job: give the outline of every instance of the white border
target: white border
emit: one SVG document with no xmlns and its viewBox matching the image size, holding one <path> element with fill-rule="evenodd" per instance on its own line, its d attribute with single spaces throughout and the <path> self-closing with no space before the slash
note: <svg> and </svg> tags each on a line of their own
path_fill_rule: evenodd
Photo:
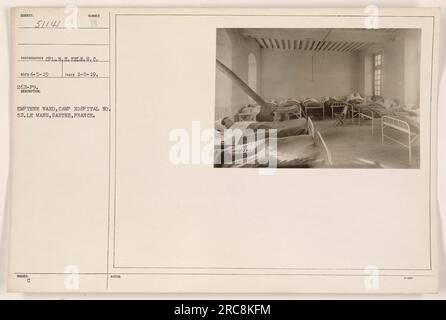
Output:
<svg viewBox="0 0 446 320">
<path fill-rule="evenodd" d="M 9 163 L 9 88 L 9 50 L 0 50 L 0 57 L 2 74 L 0 81 L 0 208 L 4 209 L 0 211 L 0 299 L 67 298 L 104 298 L 111 297 L 104 294 L 6 294 L 7 237 L 7 230 L 8 220 L 4 210 L 5 204 Z M 5 27 L 0 35 L 0 41 L 3 49 L 10 49 L 9 34 L 10 29 L 9 8 L 13 6 L 61 6 L 65 5 L 121 7 L 125 6 L 166 7 L 304 7 L 314 7 L 314 1 L 308 0 L 295 1 L 239 0 L 241 1 L 231 0 L 227 1 L 221 0 L 212 1 L 186 0 L 166 1 L 158 0 L 126 1 L 122 0 L 103 0 L 89 1 L 85 0 L 71 1 L 47 1 L 3 0 L 1 6 L 2 10 L 0 16 L 1 23 Z M 439 225 L 441 229 L 440 234 L 440 259 L 439 271 L 444 271 L 440 276 L 440 294 L 419 296 L 413 295 L 398 296 L 348 295 L 325 295 L 267 294 L 263 295 L 237 294 L 214 294 L 210 295 L 198 294 L 181 295 L 182 299 L 191 298 L 229 298 L 233 299 L 242 298 L 271 298 L 275 299 L 316 298 L 326 299 L 333 298 L 339 299 L 358 298 L 372 299 L 377 298 L 394 298 L 417 299 L 423 298 L 446 299 L 445 256 L 446 241 L 444 233 L 446 233 L 446 188 L 446 121 L 438 121 L 438 183 L 440 220 Z M 439 0 L 418 1 L 414 0 L 396 0 L 366 1 L 362 0 L 348 1 L 325 0 L 318 2 L 318 6 L 327 8 L 332 7 L 353 7 L 364 8 L 369 5 L 373 5 L 389 7 L 443 7 L 441 32 L 444 36 L 446 30 L 445 23 L 446 2 Z M 446 58 L 443 41 L 440 45 L 439 68 L 438 67 L 439 76 L 438 119 L 446 119 L 446 85 L 443 78 Z M 127 294 L 125 295 L 113 295 L 114 298 L 122 297 L 129 298 L 179 298 L 174 294 Z"/>
</svg>

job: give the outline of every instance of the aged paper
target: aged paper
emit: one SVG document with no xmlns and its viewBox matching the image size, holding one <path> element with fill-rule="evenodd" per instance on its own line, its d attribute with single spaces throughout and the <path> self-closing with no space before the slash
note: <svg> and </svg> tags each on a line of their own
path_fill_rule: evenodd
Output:
<svg viewBox="0 0 446 320">
<path fill-rule="evenodd" d="M 9 290 L 21 292 L 299 292 L 326 293 L 426 293 L 437 292 L 436 131 L 437 64 L 439 14 L 437 9 L 342 9 L 182 9 L 68 8 L 16 8 L 12 10 L 12 132 L 10 200 L 11 225 Z"/>
</svg>

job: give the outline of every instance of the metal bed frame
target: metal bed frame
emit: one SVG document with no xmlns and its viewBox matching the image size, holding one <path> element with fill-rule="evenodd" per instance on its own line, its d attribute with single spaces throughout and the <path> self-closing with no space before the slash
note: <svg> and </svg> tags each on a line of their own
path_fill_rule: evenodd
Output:
<svg viewBox="0 0 446 320">
<path fill-rule="evenodd" d="M 308 134 L 312 136 L 313 140 L 315 137 L 315 133 L 314 124 L 310 117 L 308 117 L 307 122 L 308 130 Z"/>
<path fill-rule="evenodd" d="M 362 118 L 369 119 L 371 122 L 371 127 L 372 137 L 374 134 L 374 115 L 372 111 L 370 110 L 363 110 L 359 109 L 358 118 L 358 124 L 361 125 L 361 120 Z"/>
<path fill-rule="evenodd" d="M 301 107 L 300 103 L 296 102 L 296 105 L 298 110 L 295 112 L 283 112 L 273 111 L 274 116 L 276 116 L 278 114 L 284 114 L 288 115 L 286 117 L 287 119 L 285 120 L 288 120 L 290 115 L 293 115 L 298 119 L 302 118 L 302 105 Z M 295 102 L 294 100 L 291 102 Z"/>
<path fill-rule="evenodd" d="M 382 144 L 384 144 L 384 137 L 408 149 L 409 165 L 413 164 L 412 163 L 412 143 L 418 135 L 411 132 L 410 127 L 408 123 L 402 120 L 395 118 L 387 116 L 383 116 L 381 119 Z M 385 128 L 390 128 L 406 134 L 408 139 L 405 141 L 400 141 L 395 138 L 385 134 Z"/>
<path fill-rule="evenodd" d="M 304 110 L 306 115 L 308 116 L 308 112 L 307 109 L 322 109 L 322 116 L 324 120 L 325 118 L 325 110 L 324 103 L 318 102 L 319 105 L 317 106 L 305 106 L 303 103 Z"/>
<path fill-rule="evenodd" d="M 312 137 L 315 142 L 319 141 L 322 145 L 326 154 L 327 160 L 327 161 L 331 167 L 333 164 L 331 152 L 329 151 L 328 147 L 323 138 L 320 132 L 315 130 L 314 124 L 310 117 L 308 117 L 308 134 Z"/>
<path fill-rule="evenodd" d="M 320 141 L 325 151 L 327 158 L 328 163 L 331 167 L 333 164 L 332 157 L 331 153 L 328 148 L 328 147 L 325 142 L 322 136 L 318 130 L 316 134 L 317 136 L 317 137 Z"/>
<path fill-rule="evenodd" d="M 367 119 L 371 121 L 371 125 L 372 137 L 374 134 L 374 126 L 375 122 L 374 121 L 375 119 L 372 111 L 370 110 L 362 110 L 360 105 L 354 106 L 356 105 L 346 102 L 335 102 L 330 106 L 332 110 L 332 119 L 334 116 L 334 108 L 338 108 L 347 106 L 350 108 L 352 125 L 353 123 L 354 125 L 354 119 L 358 117 L 358 125 L 361 125 L 361 119 Z"/>
<path fill-rule="evenodd" d="M 310 117 L 307 118 L 308 135 L 312 137 L 312 138 L 315 143 L 320 142 L 322 145 L 324 149 L 326 155 L 326 159 L 329 165 L 332 166 L 333 164 L 331 152 L 329 151 L 328 147 L 323 138 L 320 132 L 315 130 L 314 124 Z"/>
<path fill-rule="evenodd" d="M 353 120 L 353 110 L 352 105 L 347 102 L 343 101 L 335 101 L 330 105 L 331 111 L 332 119 L 334 119 L 334 108 L 344 108 L 346 106 L 350 107 L 352 110 L 352 122 Z"/>
<path fill-rule="evenodd" d="M 260 110 L 259 110 L 255 112 L 249 112 L 239 113 L 238 116 L 241 121 L 256 121 L 256 118 L 257 116 L 260 112 Z"/>
</svg>

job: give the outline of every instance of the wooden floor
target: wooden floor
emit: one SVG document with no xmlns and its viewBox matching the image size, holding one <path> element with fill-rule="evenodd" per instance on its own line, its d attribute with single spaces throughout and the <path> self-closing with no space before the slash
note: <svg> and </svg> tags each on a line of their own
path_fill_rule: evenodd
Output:
<svg viewBox="0 0 446 320">
<path fill-rule="evenodd" d="M 412 146 L 412 164 L 409 165 L 408 149 L 390 140 L 385 139 L 383 145 L 381 141 L 381 134 L 380 119 L 375 119 L 374 131 L 372 136 L 371 121 L 367 120 L 362 120 L 359 126 L 356 118 L 353 125 L 351 119 L 346 120 L 344 126 L 334 126 L 334 120 L 330 119 L 319 120 L 313 119 L 316 131 L 320 131 L 332 155 L 334 167 L 355 167 L 355 164 L 370 164 L 370 168 L 380 166 L 390 168 L 419 168 L 419 139 L 415 139 Z M 392 132 L 391 134 L 399 139 L 407 139 L 398 132 Z"/>
</svg>

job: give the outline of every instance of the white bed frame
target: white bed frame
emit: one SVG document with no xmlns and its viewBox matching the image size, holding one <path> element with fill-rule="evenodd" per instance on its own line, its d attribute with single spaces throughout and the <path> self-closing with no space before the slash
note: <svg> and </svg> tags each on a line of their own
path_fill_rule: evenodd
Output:
<svg viewBox="0 0 446 320">
<path fill-rule="evenodd" d="M 334 109 L 337 108 L 345 108 L 343 107 L 347 106 L 352 109 L 352 115 L 353 113 L 352 105 L 347 102 L 343 101 L 335 101 L 330 105 L 331 111 L 331 116 L 333 120 L 334 118 Z"/>
<path fill-rule="evenodd" d="M 333 164 L 331 152 L 329 151 L 328 147 L 325 142 L 322 136 L 318 130 L 316 134 L 316 135 L 318 139 L 319 139 L 321 143 L 324 148 L 326 154 L 327 160 L 330 166 L 334 165 Z"/>
<path fill-rule="evenodd" d="M 239 113 L 238 116 L 240 121 L 256 121 L 257 116 L 260 112 L 260 108 L 259 110 L 252 112 Z"/>
<path fill-rule="evenodd" d="M 324 120 L 325 118 L 325 112 L 324 103 L 320 102 L 317 102 L 320 104 L 317 106 L 305 106 L 303 103 L 304 111 L 305 109 L 305 114 L 308 118 L 309 117 L 308 110 L 318 109 L 322 109 L 322 115 Z"/>
<path fill-rule="evenodd" d="M 418 135 L 411 132 L 410 127 L 408 123 L 402 120 L 395 118 L 387 116 L 383 116 L 381 119 L 382 144 L 384 144 L 384 137 L 394 142 L 399 144 L 408 149 L 409 165 L 413 164 L 412 163 L 412 143 L 417 136 Z M 407 140 L 403 141 L 398 140 L 395 138 L 385 134 L 385 128 L 391 128 L 398 131 L 407 134 Z"/>
<path fill-rule="evenodd" d="M 316 132 L 315 129 L 314 124 L 310 117 L 309 116 L 307 121 L 308 129 L 308 134 L 312 137 L 314 142 L 317 143 L 319 139 L 319 141 L 322 145 L 326 154 L 327 161 L 329 165 L 333 165 L 331 153 L 328 148 L 328 147 L 319 131 Z"/>
<path fill-rule="evenodd" d="M 289 118 L 289 115 L 294 115 L 298 119 L 302 118 L 302 109 L 301 105 L 297 102 L 296 103 L 298 110 L 299 111 L 293 112 L 280 112 L 274 111 L 273 113 L 275 118 L 277 114 L 287 114 L 288 116 L 286 120 L 290 119 Z M 294 100 L 290 100 L 291 102 L 295 102 Z"/>
<path fill-rule="evenodd" d="M 359 109 L 358 122 L 360 126 L 361 124 L 361 120 L 362 118 L 369 119 L 371 122 L 371 127 L 372 137 L 374 134 L 374 115 L 372 111 L 370 110 L 363 110 Z M 366 113 L 368 112 L 369 114 Z"/>
<path fill-rule="evenodd" d="M 308 134 L 312 136 L 313 140 L 315 137 L 315 131 L 314 124 L 310 117 L 307 118 Z"/>
</svg>

